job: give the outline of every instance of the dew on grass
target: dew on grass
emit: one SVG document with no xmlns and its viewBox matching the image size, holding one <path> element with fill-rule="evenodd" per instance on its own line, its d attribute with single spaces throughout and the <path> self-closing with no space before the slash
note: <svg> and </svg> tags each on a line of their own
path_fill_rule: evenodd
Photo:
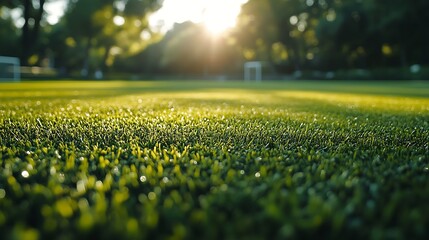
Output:
<svg viewBox="0 0 429 240">
<path fill-rule="evenodd" d="M 95 184 L 96 189 L 101 189 L 103 186 L 103 182 L 99 180 L 97 180 Z"/>
<path fill-rule="evenodd" d="M 29 177 L 29 175 L 28 171 L 25 170 L 21 172 L 22 177 L 27 178 Z"/>
<path fill-rule="evenodd" d="M 140 176 L 140 178 L 139 178 L 141 182 L 146 182 L 147 179 L 146 176 Z"/>
<path fill-rule="evenodd" d="M 60 173 L 59 175 L 58 173 L 58 179 L 61 183 L 62 182 L 65 180 L 65 176 L 64 173 Z"/>
<path fill-rule="evenodd" d="M 81 210 L 83 210 L 88 209 L 89 205 L 89 203 L 87 199 L 85 198 L 81 198 L 80 200 L 79 198 L 78 205 Z"/>
<path fill-rule="evenodd" d="M 155 200 L 156 198 L 156 194 L 153 192 L 149 192 L 148 195 L 148 199 L 151 200 Z"/>
<path fill-rule="evenodd" d="M 76 185 L 76 188 L 78 192 L 85 192 L 86 188 L 85 186 L 85 182 L 83 180 L 79 180 Z"/>
<path fill-rule="evenodd" d="M 405 222 L 421 219 L 423 212 L 414 215 L 410 205 L 417 208 L 424 206 L 425 202 L 411 195 L 421 193 L 421 176 L 429 174 L 426 149 L 427 127 L 426 115 L 403 114 L 404 118 L 388 109 L 372 111 L 370 103 L 359 103 L 358 109 L 351 111 L 345 108 L 354 101 L 338 99 L 341 104 L 337 108 L 334 100 L 318 105 L 311 98 L 306 101 L 287 101 L 290 97 L 271 97 L 267 94 L 256 107 L 245 98 L 227 102 L 183 100 L 169 102 L 170 93 L 156 99 L 148 93 L 141 99 L 136 95 L 101 100 L 97 98 L 73 102 L 80 104 L 82 112 L 77 112 L 77 105 L 68 105 L 69 99 L 54 101 L 55 107 L 30 109 L 35 100 L 27 100 L 28 104 L 22 109 L 31 113 L 22 118 L 13 116 L 12 109 L 0 110 L 6 117 L 0 121 L 5 126 L 0 151 L 4 165 L 0 172 L 7 185 L 0 184 L 0 202 L 5 201 L 15 208 L 15 189 L 26 194 L 25 204 L 41 210 L 46 223 L 39 230 L 40 238 L 58 233 L 65 228 L 71 238 L 93 232 L 94 228 L 106 228 L 107 234 L 110 226 L 117 225 L 132 237 L 138 227 L 154 232 L 171 213 L 170 208 L 174 205 L 174 214 L 181 222 L 172 222 L 172 237 L 186 236 L 179 227 L 200 222 L 205 223 L 210 213 L 224 206 L 240 210 L 243 201 L 262 210 L 261 215 L 253 211 L 244 226 L 241 221 L 232 221 L 231 228 L 241 228 L 264 238 L 259 229 L 245 229 L 266 217 L 272 218 L 280 238 L 294 238 L 302 230 L 312 232 L 325 222 L 337 222 L 338 228 L 351 229 L 372 227 L 364 222 L 360 223 L 355 219 L 367 219 L 370 224 L 376 215 L 391 216 L 382 203 L 388 201 L 391 208 L 410 213 L 403 216 Z M 284 218 L 283 205 L 291 208 L 292 217 L 300 218 L 302 211 L 309 214 L 308 226 L 298 229 L 296 223 L 278 222 Z M 411 194 L 410 198 L 398 198 L 402 201 L 390 201 L 382 194 L 386 190 L 391 190 L 394 195 Z M 0 226 L 15 216 L 7 209 L 0 209 Z M 381 220 L 379 231 L 396 232 L 396 228 L 388 228 L 390 219 Z M 116 216 L 116 212 L 122 216 L 121 221 L 109 223 L 110 216 Z M 67 167 L 67 162 L 76 156 L 76 167 Z M 394 175 L 395 181 L 384 181 L 397 171 L 406 175 Z M 47 201 L 37 201 L 40 193 L 50 197 Z M 143 212 L 142 218 L 134 219 L 133 211 Z M 45 126 L 33 124 L 39 115 Z M 212 226 L 202 224 L 202 231 L 212 230 Z M 116 156 L 118 147 L 126 150 L 120 152 L 120 160 Z M 29 172 L 26 180 L 20 174 L 25 170 Z M 59 107 L 65 105 L 67 112 L 59 112 Z M 404 232 L 413 231 L 412 227 L 404 226 Z M 243 112 L 243 117 L 237 117 L 238 110 Z M 113 207 L 112 202 L 125 203 Z M 114 174 L 116 165 L 120 175 Z M 9 105 L 20 111 L 20 106 Z M 235 191 L 243 186 L 243 192 Z M 301 93 L 304 100 L 308 94 Z M 32 131 L 39 137 L 34 139 Z"/>
<path fill-rule="evenodd" d="M 59 154 L 58 150 L 55 150 L 55 154 L 58 159 L 61 159 L 61 155 Z"/>
</svg>

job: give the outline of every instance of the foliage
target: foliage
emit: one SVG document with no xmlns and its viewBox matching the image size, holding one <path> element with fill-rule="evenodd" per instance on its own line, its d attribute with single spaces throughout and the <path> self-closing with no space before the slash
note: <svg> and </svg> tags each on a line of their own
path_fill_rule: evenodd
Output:
<svg viewBox="0 0 429 240">
<path fill-rule="evenodd" d="M 22 13 L 22 18 L 24 22 L 21 28 L 21 45 L 20 43 L 21 51 L 20 50 L 21 63 L 24 65 L 28 65 L 31 56 L 36 52 L 38 47 L 40 47 L 38 44 L 39 37 L 41 30 L 41 25 L 44 11 L 44 7 L 46 0 L 11 0 L 7 1 L 3 1 L 3 3 L 0 3 L 0 10 L 9 11 L 6 9 L 21 9 Z M 11 36 L 5 35 L 1 36 L 8 38 Z M 14 45 L 9 45 L 10 47 Z"/>
<path fill-rule="evenodd" d="M 267 59 L 277 66 L 279 71 L 286 72 L 293 70 L 308 69 L 331 70 L 351 68 L 405 67 L 415 63 L 428 64 L 428 58 L 422 49 L 427 49 L 429 35 L 423 26 L 427 21 L 427 15 L 422 13 L 429 9 L 428 1 L 421 0 L 412 2 L 403 0 L 391 1 L 347 0 L 336 1 L 325 0 L 250 0 L 243 7 L 236 36 L 240 41 L 241 46 L 247 47 L 253 45 L 252 50 L 257 53 L 252 57 L 260 59 Z M 271 48 L 280 42 L 287 53 L 281 63 L 270 55 Z"/>
<path fill-rule="evenodd" d="M 139 42 L 143 42 L 140 36 L 143 30 L 148 28 L 146 17 L 148 13 L 157 9 L 160 1 L 154 0 L 149 1 L 135 0 L 130 1 L 118 0 L 112 0 L 108 1 L 100 0 L 95 1 L 82 1 L 70 2 L 65 15 L 65 26 L 69 31 L 68 39 L 71 39 L 78 44 L 72 47 L 81 47 L 80 52 L 84 53 L 79 62 L 83 62 L 83 68 L 87 74 L 90 69 L 101 69 L 105 70 L 113 64 L 113 59 L 117 54 L 121 53 L 125 55 L 141 50 L 142 46 Z M 120 18 L 123 22 L 119 24 L 114 22 L 115 18 Z"/>
<path fill-rule="evenodd" d="M 338 83 L 294 82 L 261 84 L 184 82 L 30 82 L 14 84 L 3 84 L 0 93 L 0 166 L 0 234 L 3 239 L 115 239 L 156 238 L 235 239 L 239 238 L 266 239 L 302 238 L 423 239 L 428 236 L 429 166 L 429 100 L 427 83 L 368 83 L 357 86 L 354 82 Z"/>
<path fill-rule="evenodd" d="M 15 45 L 15 33 L 17 26 L 13 25 L 2 28 L 2 32 L 7 30 L 7 34 L 2 34 L 2 41 L 5 45 L 5 50 L 1 49 L 0 55 L 21 56 L 21 65 L 41 65 L 42 59 L 53 57 L 56 67 L 65 70 L 79 70 L 83 68 L 86 73 L 97 68 L 105 70 L 112 65 L 115 56 L 120 53 L 124 56 L 140 51 L 146 46 L 140 36 L 143 30 L 148 29 L 147 14 L 156 10 L 161 6 L 162 0 L 97 0 L 89 1 L 83 0 L 69 1 L 64 15 L 59 23 L 51 27 L 45 20 L 45 0 L 36 1 L 26 0 L 8 1 L 0 4 L 1 14 L 10 14 L 11 10 L 22 9 L 22 16 L 24 23 L 21 32 L 21 37 L 20 51 L 11 51 Z M 113 20 L 116 16 L 125 19 L 123 24 L 114 24 Z M 7 24 L 4 17 L 0 16 L 0 25 Z"/>
</svg>

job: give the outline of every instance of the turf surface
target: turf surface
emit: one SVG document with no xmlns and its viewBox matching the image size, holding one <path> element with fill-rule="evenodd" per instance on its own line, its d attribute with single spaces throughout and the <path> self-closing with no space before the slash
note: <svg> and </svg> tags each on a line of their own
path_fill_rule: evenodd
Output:
<svg viewBox="0 0 429 240">
<path fill-rule="evenodd" d="M 275 82 L 262 84 L 234 82 L 81 82 L 29 82 L 0 84 L 0 235 L 2 239 L 133 239 L 137 238 L 206 239 L 277 239 L 292 238 L 425 239 L 429 233 L 429 82 Z"/>
</svg>

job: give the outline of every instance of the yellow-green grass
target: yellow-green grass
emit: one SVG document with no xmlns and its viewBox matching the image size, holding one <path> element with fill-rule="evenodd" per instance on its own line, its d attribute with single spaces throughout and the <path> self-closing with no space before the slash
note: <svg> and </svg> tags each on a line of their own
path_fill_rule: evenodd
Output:
<svg viewBox="0 0 429 240">
<path fill-rule="evenodd" d="M 127 239 L 144 238 L 203 239 L 340 238 L 426 238 L 429 233 L 429 119 L 429 82 L 280 82 L 258 83 L 228 82 L 154 82 L 45 81 L 45 82 L 0 83 L 0 235 L 9 238 L 45 239 L 50 238 Z"/>
</svg>

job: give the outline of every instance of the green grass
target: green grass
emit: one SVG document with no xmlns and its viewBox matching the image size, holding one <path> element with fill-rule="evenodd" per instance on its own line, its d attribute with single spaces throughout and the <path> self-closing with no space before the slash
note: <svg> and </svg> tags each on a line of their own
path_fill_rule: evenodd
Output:
<svg viewBox="0 0 429 240">
<path fill-rule="evenodd" d="M 186 239 L 283 239 L 287 238 L 378 239 L 425 239 L 429 233 L 429 82 L 423 82 L 275 82 L 263 84 L 233 82 L 229 83 L 197 82 L 29 82 L 0 84 L 0 239 L 151 239 L 155 238 Z"/>
</svg>

